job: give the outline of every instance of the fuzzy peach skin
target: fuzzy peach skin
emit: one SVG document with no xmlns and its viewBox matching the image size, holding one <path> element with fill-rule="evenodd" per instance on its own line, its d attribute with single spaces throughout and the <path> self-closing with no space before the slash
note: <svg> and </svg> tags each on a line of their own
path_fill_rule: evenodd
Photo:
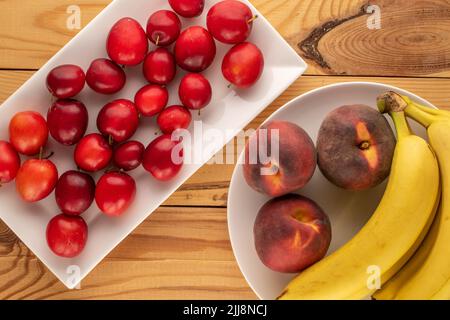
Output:
<svg viewBox="0 0 450 320">
<path fill-rule="evenodd" d="M 316 167 L 316 150 L 313 142 L 307 133 L 297 125 L 293 123 L 285 121 L 271 121 L 264 125 L 250 138 L 245 150 L 245 162 L 243 166 L 243 171 L 245 179 L 250 187 L 259 192 L 275 197 L 293 192 L 305 186 L 309 181 L 313 175 Z M 261 129 L 266 129 L 267 139 L 267 154 L 271 160 L 269 164 L 263 164 L 259 154 L 260 138 L 259 133 Z M 279 134 L 279 160 L 271 154 L 272 130 L 278 130 Z M 250 154 L 252 144 L 258 146 L 256 160 L 258 161 L 252 161 Z M 262 174 L 261 168 L 272 169 L 274 173 L 270 175 Z"/>
<path fill-rule="evenodd" d="M 326 178 L 337 186 L 348 190 L 365 190 L 376 186 L 385 180 L 389 175 L 396 143 L 394 134 L 385 117 L 376 110 L 368 106 L 362 105 L 348 105 L 336 109 L 329 113 L 322 124 L 319 132 L 317 144 L 319 168 Z"/>
<path fill-rule="evenodd" d="M 262 262 L 269 268 L 275 271 L 289 273 L 296 273 L 301 271 L 310 266 L 324 257 L 329 247 L 331 240 L 331 227 L 328 217 L 318 205 L 313 201 L 305 197 L 294 194 L 290 194 L 269 201 L 260 209 L 254 225 L 254 234 L 255 248 Z"/>
</svg>

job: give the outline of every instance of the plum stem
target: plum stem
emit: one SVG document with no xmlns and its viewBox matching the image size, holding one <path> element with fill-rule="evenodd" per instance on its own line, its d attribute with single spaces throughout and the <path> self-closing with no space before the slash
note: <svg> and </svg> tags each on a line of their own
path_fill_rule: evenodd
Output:
<svg viewBox="0 0 450 320">
<path fill-rule="evenodd" d="M 258 18 L 260 17 L 257 15 L 255 15 L 247 21 L 248 24 L 252 23 L 254 21 Z"/>
<path fill-rule="evenodd" d="M 109 135 L 108 140 L 109 145 L 112 146 L 114 142 L 112 135 Z"/>
<path fill-rule="evenodd" d="M 43 159 L 47 160 L 51 158 L 54 154 L 53 150 L 51 153 L 50 151 L 50 154 L 43 158 Z"/>
<path fill-rule="evenodd" d="M 157 35 L 156 42 L 155 40 L 155 45 L 158 46 L 159 45 L 160 35 Z"/>
</svg>

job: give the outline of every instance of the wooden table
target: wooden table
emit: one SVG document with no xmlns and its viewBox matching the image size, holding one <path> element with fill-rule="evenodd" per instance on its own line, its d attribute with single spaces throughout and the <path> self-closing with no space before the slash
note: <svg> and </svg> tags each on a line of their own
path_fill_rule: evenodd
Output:
<svg viewBox="0 0 450 320">
<path fill-rule="evenodd" d="M 235 262 L 228 237 L 226 215 L 227 190 L 233 165 L 206 165 L 174 194 L 171 198 L 124 241 L 83 281 L 81 290 L 67 290 L 37 259 L 4 224 L 0 222 L 0 299 L 154 299 L 184 299 L 252 299 L 256 297 L 246 283 Z M 450 109 L 450 0 L 376 0 L 372 1 L 352 0 L 251 0 L 255 5 L 310 65 L 306 75 L 297 81 L 281 96 L 254 120 L 249 127 L 255 128 L 274 111 L 291 99 L 304 92 L 328 84 L 347 81 L 374 81 L 395 85 L 412 91 L 442 108 Z M 10 95 L 69 40 L 79 31 L 66 29 L 67 7 L 75 3 L 71 0 L 2 0 L 0 6 L 0 102 Z M 76 0 L 82 11 L 83 27 L 111 1 L 105 0 Z M 378 5 L 381 10 L 381 29 L 368 29 L 367 21 L 374 17 L 365 12 L 369 3 Z"/>
</svg>

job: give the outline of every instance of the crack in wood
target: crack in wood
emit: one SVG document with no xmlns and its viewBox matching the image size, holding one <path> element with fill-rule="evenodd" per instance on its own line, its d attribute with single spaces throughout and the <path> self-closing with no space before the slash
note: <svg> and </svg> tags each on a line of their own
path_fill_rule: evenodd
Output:
<svg viewBox="0 0 450 320">
<path fill-rule="evenodd" d="M 331 20 L 326 22 L 312 31 L 309 36 L 298 44 L 298 48 L 302 51 L 305 57 L 316 62 L 319 66 L 325 69 L 331 70 L 330 65 L 325 60 L 318 48 L 320 40 L 328 33 L 338 26 L 351 20 L 368 14 L 367 9 L 370 5 L 370 3 L 367 3 L 362 6 L 357 14 L 347 17 L 340 19 Z"/>
<path fill-rule="evenodd" d="M 229 187 L 229 182 L 225 181 L 221 182 L 207 183 L 187 183 L 181 186 L 178 190 L 179 191 L 184 191 L 205 190 L 225 189 Z"/>
</svg>

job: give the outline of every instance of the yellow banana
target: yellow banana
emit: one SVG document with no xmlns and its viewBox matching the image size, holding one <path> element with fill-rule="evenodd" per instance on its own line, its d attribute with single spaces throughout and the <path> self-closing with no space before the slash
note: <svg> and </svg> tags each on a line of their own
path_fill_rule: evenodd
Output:
<svg viewBox="0 0 450 320">
<path fill-rule="evenodd" d="M 442 218 L 442 211 L 440 207 L 439 210 L 429 232 L 416 252 L 412 257 L 398 273 L 382 286 L 381 290 L 377 291 L 373 296 L 374 299 L 379 300 L 397 300 L 402 298 L 398 294 L 407 282 L 412 278 L 415 273 L 423 264 L 426 260 L 434 244 L 438 227 L 439 229 L 439 222 Z M 418 292 L 418 296 L 422 293 Z"/>
<path fill-rule="evenodd" d="M 370 277 L 368 273 L 368 267 L 373 266 L 380 271 L 380 282 L 384 283 L 398 271 L 408 260 L 420 244 L 428 231 L 434 216 L 439 198 L 439 173 L 437 161 L 432 151 L 426 141 L 411 133 L 403 112 L 391 112 L 397 129 L 398 139 L 393 161 L 391 175 L 383 198 L 374 214 L 365 226 L 346 244 L 338 250 L 301 273 L 288 286 L 279 298 L 288 299 L 361 299 L 373 293 L 375 289 L 368 284 Z"/>
<path fill-rule="evenodd" d="M 450 278 L 441 289 L 435 294 L 431 297 L 431 300 L 450 300 Z"/>
<path fill-rule="evenodd" d="M 377 300 L 396 299 L 450 299 L 450 293 L 450 119 L 430 109 L 418 108 L 412 101 L 406 101 L 407 105 L 405 109 L 406 114 L 426 127 L 431 145 L 435 151 L 440 166 L 442 185 L 442 195 L 441 206 L 432 227 L 423 244 L 406 265 L 378 292 L 374 296 Z"/>
<path fill-rule="evenodd" d="M 446 110 L 436 109 L 430 108 L 422 105 L 418 103 L 412 101 L 409 97 L 405 96 L 401 96 L 402 99 L 408 104 L 413 104 L 416 108 L 426 112 L 427 113 L 441 117 L 446 117 L 450 118 L 450 112 Z"/>
</svg>

